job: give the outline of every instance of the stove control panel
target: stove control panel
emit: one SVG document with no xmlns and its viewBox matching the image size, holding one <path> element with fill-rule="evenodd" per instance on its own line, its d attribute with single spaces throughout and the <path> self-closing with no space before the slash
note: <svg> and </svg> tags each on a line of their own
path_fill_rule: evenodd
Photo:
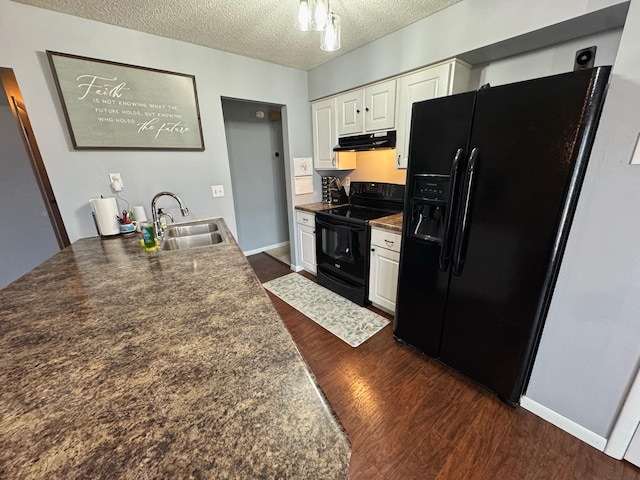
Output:
<svg viewBox="0 0 640 480">
<path fill-rule="evenodd" d="M 404 197 L 405 185 L 380 182 L 359 182 L 351 181 L 350 196 L 371 199 L 382 200 L 403 201 Z"/>
</svg>

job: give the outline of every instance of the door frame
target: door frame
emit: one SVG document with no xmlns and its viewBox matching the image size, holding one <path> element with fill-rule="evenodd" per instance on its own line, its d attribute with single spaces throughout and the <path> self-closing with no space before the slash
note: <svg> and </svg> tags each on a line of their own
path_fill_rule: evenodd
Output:
<svg viewBox="0 0 640 480">
<path fill-rule="evenodd" d="M 619 459 L 623 458 L 640 424 L 640 368 L 636 367 L 636 372 L 631 384 L 628 392 L 604 449 L 605 453 L 614 458 Z"/>
<path fill-rule="evenodd" d="M 71 244 L 46 170 L 29 118 L 14 72 L 11 68 L 0 67 L 0 80 L 16 122 L 19 133 L 23 141 L 28 158 L 47 211 L 60 250 Z"/>
</svg>

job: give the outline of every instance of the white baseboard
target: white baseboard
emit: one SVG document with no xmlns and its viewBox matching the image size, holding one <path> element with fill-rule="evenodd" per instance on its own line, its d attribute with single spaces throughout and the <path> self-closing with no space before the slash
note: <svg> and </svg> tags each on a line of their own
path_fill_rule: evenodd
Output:
<svg viewBox="0 0 640 480">
<path fill-rule="evenodd" d="M 264 252 L 265 251 L 277 248 L 284 246 L 289 245 L 290 241 L 285 241 L 287 242 L 281 242 L 276 244 L 270 245 L 247 251 L 243 251 L 244 256 L 248 256 Z"/>
<path fill-rule="evenodd" d="M 603 452 L 607 442 L 607 439 L 597 434 L 544 406 L 523 395 L 520 402 L 521 407 L 527 410 L 552 424 L 579 439 L 597 449 Z"/>
</svg>

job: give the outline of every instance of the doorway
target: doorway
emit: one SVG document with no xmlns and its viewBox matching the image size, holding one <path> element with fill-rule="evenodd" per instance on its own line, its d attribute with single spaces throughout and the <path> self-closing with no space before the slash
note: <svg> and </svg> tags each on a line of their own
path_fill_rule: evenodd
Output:
<svg viewBox="0 0 640 480">
<path fill-rule="evenodd" d="M 0 224 L 12 227 L 0 229 L 0 243 L 4 246 L 0 251 L 0 262 L 3 266 L 0 275 L 0 288 L 4 287 L 42 262 L 70 243 L 62 219 L 29 119 L 13 70 L 9 68 L 0 67 L 0 81 L 4 94 L 0 93 L 0 143 L 2 147 L 2 174 L 0 178 L 0 197 L 3 207 L 0 211 Z"/>
<path fill-rule="evenodd" d="M 283 152 L 283 138 L 281 112 L 281 106 L 277 105 L 222 98 L 222 104 L 229 159 L 238 238 L 238 243 L 245 255 L 266 252 L 290 266 L 289 230 L 287 209 L 285 163 Z"/>
</svg>

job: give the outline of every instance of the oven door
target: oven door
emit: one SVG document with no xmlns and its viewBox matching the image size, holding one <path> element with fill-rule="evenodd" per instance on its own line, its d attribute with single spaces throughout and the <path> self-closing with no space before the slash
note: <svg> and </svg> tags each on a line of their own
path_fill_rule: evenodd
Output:
<svg viewBox="0 0 640 480">
<path fill-rule="evenodd" d="M 368 278 L 370 230 L 368 225 L 355 223 L 338 216 L 327 215 L 316 213 L 316 257 L 318 269 L 329 275 L 347 280 L 365 286 Z"/>
</svg>

